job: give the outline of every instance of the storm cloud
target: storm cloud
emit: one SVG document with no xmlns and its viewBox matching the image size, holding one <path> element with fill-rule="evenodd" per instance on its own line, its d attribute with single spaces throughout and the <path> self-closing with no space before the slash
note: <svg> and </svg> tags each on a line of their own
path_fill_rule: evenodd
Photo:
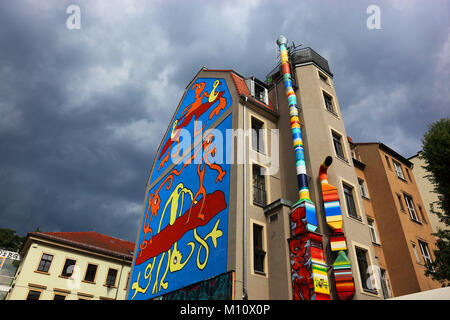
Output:
<svg viewBox="0 0 450 320">
<path fill-rule="evenodd" d="M 450 1 L 198 1 L 81 1 L 19 1 L 0 2 L 0 226 L 16 229 L 22 235 L 39 227 L 42 231 L 96 231 L 132 241 L 136 238 L 148 175 L 158 145 L 187 84 L 202 67 L 233 69 L 246 76 L 254 75 L 262 79 L 277 65 L 278 55 L 275 40 L 282 33 L 291 41 L 311 47 L 328 60 L 334 76 L 334 82 L 348 135 L 355 141 L 381 141 L 408 157 L 420 150 L 422 137 L 429 123 L 450 115 Z M 81 10 L 81 28 L 73 30 L 66 28 L 67 7 L 77 4 Z M 374 4 L 380 7 L 381 29 L 367 29 L 367 7 Z"/>
</svg>

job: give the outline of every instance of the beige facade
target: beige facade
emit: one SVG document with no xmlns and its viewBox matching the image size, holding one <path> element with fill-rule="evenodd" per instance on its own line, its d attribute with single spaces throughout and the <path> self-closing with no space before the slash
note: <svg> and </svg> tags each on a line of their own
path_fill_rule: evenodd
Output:
<svg viewBox="0 0 450 320">
<path fill-rule="evenodd" d="M 70 240 L 61 233 L 57 236 L 50 236 L 43 233 L 33 233 L 28 235 L 26 242 L 21 251 L 22 259 L 10 292 L 6 300 L 24 300 L 28 299 L 51 300 L 59 299 L 64 300 L 121 300 L 125 299 L 128 277 L 130 271 L 132 255 L 113 251 L 87 243 Z M 125 241 L 109 237 L 107 241 L 114 241 L 121 247 Z M 74 267 L 66 267 L 74 263 Z M 132 248 L 134 243 L 130 243 Z"/>
<path fill-rule="evenodd" d="M 440 229 L 444 229 L 448 228 L 445 224 L 440 221 L 437 215 L 432 213 L 431 208 L 436 211 L 444 213 L 436 203 L 438 200 L 438 194 L 434 190 L 434 186 L 426 176 L 430 174 L 427 170 L 422 167 L 426 165 L 424 159 L 420 158 L 420 151 L 418 154 L 408 159 L 413 165 L 412 172 L 413 172 L 417 187 L 418 188 L 424 204 L 426 210 L 430 213 L 428 217 L 434 233 Z"/>
<path fill-rule="evenodd" d="M 230 207 L 236 208 L 230 217 L 229 256 L 228 270 L 236 270 L 236 282 L 235 295 L 238 299 L 246 296 L 250 299 L 292 299 L 292 289 L 288 242 L 290 235 L 289 218 L 290 206 L 298 200 L 298 189 L 296 177 L 295 161 L 287 100 L 282 79 L 274 71 L 272 76 L 273 84 L 267 87 L 272 109 L 263 107 L 256 101 L 241 94 L 233 110 L 233 129 L 247 129 L 252 128 L 252 121 L 256 120 L 265 132 L 262 138 L 264 145 L 263 151 L 254 150 L 252 135 L 247 135 L 245 141 L 238 138 L 233 151 L 244 150 L 246 165 L 236 164 L 232 166 L 231 185 L 237 187 L 230 191 Z M 323 213 L 319 178 L 319 168 L 326 156 L 333 155 L 333 163 L 328 172 L 329 182 L 338 187 L 340 199 L 345 199 L 343 185 L 350 186 L 353 190 L 357 216 L 351 216 L 343 204 L 344 231 L 347 241 L 349 258 L 351 262 L 356 291 L 353 299 L 384 299 L 381 290 L 367 290 L 362 283 L 356 252 L 357 248 L 365 251 L 369 270 L 360 271 L 368 274 L 368 279 L 375 279 L 378 262 L 374 251 L 361 197 L 358 196 L 358 180 L 351 158 L 351 152 L 332 79 L 332 74 L 320 68 L 313 60 L 308 63 L 296 65 L 294 74 L 297 85 L 296 93 L 299 102 L 300 118 L 303 127 L 302 133 L 312 201 L 316 204 L 320 231 L 323 235 L 324 247 L 328 266 L 334 262 L 328 239 L 329 230 Z M 255 193 L 259 191 L 255 184 L 255 165 L 270 173 L 262 178 L 265 189 L 265 204 L 258 203 Z M 344 154 L 337 154 L 332 135 L 341 137 L 341 143 Z M 262 229 L 261 243 L 262 247 L 255 243 L 255 232 L 259 233 Z M 331 98 L 333 110 L 328 110 L 325 98 Z M 260 248 L 264 255 L 263 262 L 257 262 Z M 270 133 L 271 128 L 277 130 L 276 136 Z M 329 272 L 330 283 L 333 284 L 333 275 Z M 331 298 L 336 299 L 336 294 L 332 289 Z M 274 138 L 278 143 L 272 144 Z M 279 170 L 273 170 L 277 165 Z M 255 267 L 259 263 L 263 264 Z"/>
<path fill-rule="evenodd" d="M 399 296 L 441 287 L 439 283 L 424 275 L 426 262 L 434 259 L 433 250 L 437 248 L 435 244 L 436 238 L 431 235 L 432 231 L 428 213 L 419 193 L 412 171 L 412 163 L 382 143 L 357 143 L 357 148 L 362 162 L 367 165 L 364 171 L 367 184 L 370 191 L 370 196 L 383 250 L 385 261 L 391 284 L 393 296 Z"/>
</svg>

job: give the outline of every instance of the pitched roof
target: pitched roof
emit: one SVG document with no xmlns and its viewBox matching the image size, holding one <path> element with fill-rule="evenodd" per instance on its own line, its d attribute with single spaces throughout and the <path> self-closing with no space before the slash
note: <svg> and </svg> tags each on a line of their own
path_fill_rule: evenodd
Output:
<svg viewBox="0 0 450 320">
<path fill-rule="evenodd" d="M 276 111 L 270 100 L 269 101 L 268 105 L 267 105 L 261 101 L 252 96 L 245 82 L 245 78 L 235 71 L 231 69 L 209 69 L 205 67 L 202 67 L 202 69 L 200 69 L 199 73 L 203 71 L 210 72 L 226 72 L 230 74 L 237 91 L 239 95 L 243 95 L 247 97 L 251 100 L 256 104 L 262 107 L 271 111 L 276 112 Z"/>
<path fill-rule="evenodd" d="M 128 259 L 132 259 L 135 244 L 129 241 L 116 238 L 93 231 L 87 232 L 30 232 L 29 235 L 55 241 L 64 244 L 72 245 L 73 246 L 118 257 L 124 257 Z"/>
</svg>

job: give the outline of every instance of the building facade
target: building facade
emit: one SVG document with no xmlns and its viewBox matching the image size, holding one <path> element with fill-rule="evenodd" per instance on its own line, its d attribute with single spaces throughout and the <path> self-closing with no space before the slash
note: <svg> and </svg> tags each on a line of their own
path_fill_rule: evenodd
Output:
<svg viewBox="0 0 450 320">
<path fill-rule="evenodd" d="M 289 104 L 286 96 L 281 68 L 277 67 L 268 76 L 269 81 L 264 82 L 252 77 L 246 78 L 232 70 L 210 70 L 203 67 L 188 85 L 160 144 L 148 180 L 140 227 L 137 238 L 128 299 L 163 299 L 169 296 L 190 296 L 215 299 L 214 291 L 229 299 L 295 299 L 290 242 L 292 229 L 291 211 L 299 196 L 296 174 L 296 163 L 290 126 Z M 359 195 L 359 183 L 333 82 L 333 77 L 327 61 L 309 47 L 290 54 L 295 93 L 298 98 L 306 167 L 311 199 L 317 213 L 317 227 L 313 236 L 320 240 L 318 253 L 324 261 L 317 283 L 310 284 L 332 299 L 338 299 L 340 284 L 344 278 L 352 299 L 384 299 L 383 291 L 377 285 L 379 260 L 374 249 L 370 226 L 363 199 Z M 333 159 L 327 173 L 329 185 L 335 186 L 335 197 L 341 198 L 339 238 L 344 257 L 333 250 L 337 233 L 330 228 L 325 212 L 319 170 L 327 157 Z M 211 288 L 206 282 L 220 284 L 221 291 L 205 289 L 201 292 L 185 292 L 188 286 Z M 338 276 L 334 264 L 338 261 L 345 261 L 345 277 Z"/>
<path fill-rule="evenodd" d="M 0 250 L 0 300 L 4 300 L 9 292 L 13 283 L 13 281 L 17 271 L 17 269 L 20 263 L 20 254 L 17 252 L 1 249 Z"/>
<path fill-rule="evenodd" d="M 395 151 L 382 143 L 357 143 L 357 152 L 362 162 L 366 164 L 364 171 L 365 180 L 370 191 L 370 198 L 384 256 L 386 269 L 389 275 L 393 296 L 399 296 L 439 288 L 439 283 L 424 275 L 426 264 L 434 259 L 433 252 L 436 248 L 435 241 L 427 209 L 418 190 L 412 170 L 413 164 Z"/>
<path fill-rule="evenodd" d="M 26 241 L 20 251 L 22 259 L 10 291 L 6 300 L 123 300 L 127 289 L 132 256 L 134 248 L 134 243 L 100 234 L 96 232 L 32 232 L 27 235 Z"/>
<path fill-rule="evenodd" d="M 392 289 L 390 284 L 389 273 L 387 270 L 386 260 L 384 256 L 383 246 L 378 229 L 374 209 L 372 204 L 370 188 L 365 173 L 366 164 L 362 160 L 356 145 L 351 138 L 348 138 L 351 150 L 352 159 L 359 184 L 358 193 L 362 200 L 363 208 L 370 234 L 375 257 L 378 264 L 379 270 L 375 266 L 376 281 L 379 281 L 377 288 L 380 288 L 384 298 L 388 299 L 393 296 Z"/>
<path fill-rule="evenodd" d="M 431 208 L 435 211 L 443 213 L 442 209 L 435 203 L 438 201 L 438 194 L 434 190 L 435 187 L 427 177 L 431 173 L 427 171 L 424 167 L 426 165 L 425 160 L 420 157 L 420 152 L 413 156 L 408 159 L 413 165 L 412 170 L 416 183 L 418 189 L 422 198 L 422 200 L 426 209 L 430 214 L 428 215 L 430 223 L 432 227 L 433 232 L 436 232 L 440 229 L 444 230 L 448 228 L 444 223 L 440 221 L 437 215 L 431 212 Z"/>
</svg>

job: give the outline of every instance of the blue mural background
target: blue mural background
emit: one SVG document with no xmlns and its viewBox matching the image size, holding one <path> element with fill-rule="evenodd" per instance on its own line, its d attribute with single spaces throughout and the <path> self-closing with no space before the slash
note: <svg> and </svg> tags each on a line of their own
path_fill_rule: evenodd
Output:
<svg viewBox="0 0 450 320">
<path fill-rule="evenodd" d="M 201 140 L 181 162 L 172 166 L 170 156 L 166 163 L 157 158 L 152 175 L 153 181 L 157 181 L 146 194 L 143 219 L 138 240 L 138 247 L 130 280 L 130 287 L 128 299 L 141 300 L 150 299 L 216 276 L 227 271 L 227 252 L 230 176 L 230 164 L 225 160 L 229 155 L 226 144 L 226 130 L 232 128 L 232 115 L 230 114 L 215 128 L 217 135 L 204 134 L 206 130 L 232 105 L 231 95 L 224 79 L 206 78 L 199 78 L 189 89 L 169 128 L 176 126 L 185 121 L 183 128 L 191 131 L 194 138 L 194 131 L 200 132 L 194 121 L 202 120 L 203 132 L 197 135 Z M 161 145 L 160 152 L 171 138 L 171 128 Z M 160 165 L 160 173 L 169 168 L 168 173 L 160 178 L 157 173 Z M 194 110 L 191 114 L 199 115 L 186 119 L 189 110 Z M 223 159 L 218 156 L 220 163 L 215 163 L 213 158 L 218 155 L 223 155 Z M 203 88 L 204 96 L 198 91 L 201 83 L 205 84 Z M 197 106 L 192 104 L 197 98 Z"/>
</svg>

